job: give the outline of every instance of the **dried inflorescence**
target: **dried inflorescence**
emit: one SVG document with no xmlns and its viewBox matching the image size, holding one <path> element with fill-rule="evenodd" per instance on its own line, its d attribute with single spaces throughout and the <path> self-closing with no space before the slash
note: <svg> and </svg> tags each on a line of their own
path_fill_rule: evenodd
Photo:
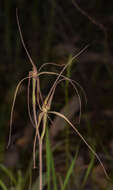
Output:
<svg viewBox="0 0 113 190">
<path fill-rule="evenodd" d="M 9 146 L 11 139 L 11 132 L 12 126 L 13 112 L 17 93 L 20 86 L 24 80 L 28 79 L 28 111 L 30 119 L 32 124 L 35 128 L 36 132 L 35 133 L 33 151 L 33 161 L 34 169 L 36 166 L 35 160 L 36 154 L 35 156 L 36 148 L 36 144 L 38 139 L 39 147 L 39 177 L 40 181 L 39 186 L 39 190 L 42 190 L 42 153 L 43 139 L 45 135 L 47 122 L 48 121 L 46 120 L 51 118 L 47 115 L 53 114 L 58 116 L 64 119 L 74 130 L 84 142 L 90 150 L 96 157 L 100 163 L 103 169 L 106 176 L 107 178 L 108 176 L 104 166 L 99 157 L 96 153 L 83 137 L 79 132 L 75 126 L 69 121 L 67 117 L 60 113 L 55 111 L 51 111 L 51 106 L 55 92 L 57 85 L 64 80 L 68 80 L 69 82 L 73 87 L 78 96 L 80 103 L 80 116 L 81 114 L 81 102 L 80 98 L 76 85 L 80 86 L 78 83 L 63 75 L 63 73 L 65 70 L 75 59 L 77 57 L 86 50 L 88 46 L 84 48 L 76 55 L 69 60 L 67 64 L 65 64 L 59 73 L 45 71 L 41 72 L 41 69 L 46 65 L 52 63 L 43 64 L 39 70 L 39 73 L 33 61 L 32 60 L 30 55 L 25 45 L 22 34 L 19 22 L 18 15 L 17 13 L 17 22 L 21 39 L 24 48 L 26 52 L 30 62 L 32 66 L 32 71 L 30 71 L 28 76 L 23 79 L 18 83 L 14 96 L 14 98 L 12 106 L 10 124 L 10 130 L 8 146 Z M 48 94 L 45 99 L 44 101 L 43 98 L 40 87 L 40 78 L 39 80 L 40 75 L 47 75 L 47 74 L 56 76 L 56 79 L 51 88 Z M 29 96 L 31 80 L 32 82 L 32 107 L 31 109 L 30 107 L 29 99 L 31 98 Z M 37 115 L 37 107 L 39 108 L 40 112 L 38 116 Z M 33 116 L 31 116 L 31 110 L 32 108 L 33 112 Z M 41 126 L 42 127 L 41 132 L 41 134 L 39 130 Z"/>
</svg>

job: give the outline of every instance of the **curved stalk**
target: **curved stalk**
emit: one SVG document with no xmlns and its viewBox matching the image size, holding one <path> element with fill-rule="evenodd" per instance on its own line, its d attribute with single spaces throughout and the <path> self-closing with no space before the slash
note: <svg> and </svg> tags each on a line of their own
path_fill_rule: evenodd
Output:
<svg viewBox="0 0 113 190">
<path fill-rule="evenodd" d="M 110 179 L 106 170 L 99 156 L 98 155 L 93 149 L 87 142 L 81 134 L 77 129 L 67 118 L 68 117 L 66 117 L 62 114 L 58 112 L 54 111 L 50 111 L 47 113 L 49 113 L 59 116 L 65 120 L 74 130 L 77 134 L 79 136 L 89 149 L 95 156 L 101 165 L 101 167 L 102 167 L 105 174 L 106 178 L 110 180 Z"/>
</svg>

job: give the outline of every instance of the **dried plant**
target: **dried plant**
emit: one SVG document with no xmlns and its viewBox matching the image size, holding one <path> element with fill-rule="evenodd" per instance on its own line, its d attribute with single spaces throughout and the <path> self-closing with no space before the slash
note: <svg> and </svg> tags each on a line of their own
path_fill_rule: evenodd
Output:
<svg viewBox="0 0 113 190">
<path fill-rule="evenodd" d="M 58 116 L 62 118 L 70 125 L 83 141 L 89 149 L 96 157 L 100 163 L 102 167 L 107 178 L 108 178 L 108 175 L 105 168 L 98 155 L 97 154 L 80 133 L 77 128 L 73 125 L 71 121 L 69 121 L 67 117 L 60 113 L 55 111 L 51 111 L 51 106 L 55 92 L 57 85 L 64 80 L 68 80 L 68 81 L 73 87 L 78 96 L 80 105 L 80 117 L 81 115 L 81 102 L 80 98 L 76 85 L 80 87 L 80 85 L 76 82 L 67 77 L 64 76 L 63 73 L 68 66 L 82 53 L 86 50 L 88 46 L 87 46 L 81 50 L 78 54 L 71 58 L 63 67 L 59 73 L 45 71 L 41 72 L 41 70 L 45 65 L 49 64 L 53 64 L 54 63 L 49 63 L 43 64 L 40 68 L 38 73 L 36 66 L 32 60 L 30 55 L 25 45 L 22 34 L 19 22 L 17 11 L 16 12 L 17 22 L 22 44 L 25 50 L 30 62 L 32 66 L 32 71 L 30 71 L 28 76 L 22 79 L 18 84 L 15 91 L 14 98 L 11 111 L 10 124 L 10 128 L 8 146 L 10 145 L 12 128 L 13 111 L 18 90 L 20 86 L 23 82 L 24 80 L 28 79 L 28 111 L 30 119 L 32 124 L 35 128 L 36 132 L 35 133 L 33 151 L 33 161 L 34 169 L 36 166 L 35 160 L 36 154 L 35 156 L 36 148 L 36 144 L 38 139 L 39 147 L 39 190 L 42 190 L 42 169 L 43 165 L 42 160 L 42 151 L 43 141 L 45 134 L 47 122 L 47 118 L 51 121 L 50 117 L 50 113 Z M 56 79 L 51 88 L 48 94 L 44 100 L 41 91 L 40 86 L 40 82 L 39 77 L 42 75 L 55 75 Z M 32 81 L 32 102 L 33 118 L 31 115 L 29 99 L 30 89 L 31 79 Z M 37 107 L 39 108 L 40 112 L 38 116 L 37 115 Z M 41 124 L 42 122 L 42 128 L 40 131 Z"/>
</svg>

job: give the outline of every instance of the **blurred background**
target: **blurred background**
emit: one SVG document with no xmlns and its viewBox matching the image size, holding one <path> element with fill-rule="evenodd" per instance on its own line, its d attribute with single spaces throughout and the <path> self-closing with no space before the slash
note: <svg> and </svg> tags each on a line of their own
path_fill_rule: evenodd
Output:
<svg viewBox="0 0 113 190">
<path fill-rule="evenodd" d="M 17 25 L 16 16 L 16 8 L 18 8 L 18 14 L 23 37 L 28 50 L 38 69 L 44 63 L 55 63 L 58 65 L 66 64 L 70 56 L 74 56 L 87 45 L 89 46 L 74 62 L 65 72 L 65 75 L 78 82 L 84 89 L 87 99 L 87 105 L 82 91 L 78 88 L 81 97 L 82 105 L 82 112 L 80 125 L 76 125 L 79 118 L 80 109 L 77 95 L 73 91 L 72 87 L 68 82 L 64 82 L 57 88 L 53 102 L 52 109 L 64 114 L 74 123 L 80 132 L 99 155 L 111 179 L 113 179 L 113 89 L 113 2 L 98 1 L 94 0 L 90 1 L 84 0 L 68 0 L 64 1 L 56 0 L 44 0 L 46 1 L 37 0 L 31 1 L 25 0 L 9 1 L 5 0 L 0 2 L 0 61 L 0 150 L 0 161 L 1 165 L 0 170 L 0 185 L 3 181 L 10 189 L 14 189 L 14 185 L 10 182 L 8 175 L 4 172 L 2 167 L 6 167 L 10 173 L 11 171 L 14 178 L 18 178 L 18 171 L 24 177 L 26 172 L 28 174 L 28 168 L 32 169 L 32 155 L 33 139 L 35 131 L 30 122 L 27 109 L 27 80 L 23 83 L 18 93 L 15 106 L 13 118 L 13 125 L 11 143 L 10 147 L 6 149 L 8 141 L 10 115 L 13 98 L 16 86 L 20 80 L 28 75 L 32 68 L 26 54 L 21 42 Z M 82 189 L 98 189 L 113 190 L 112 182 L 108 182 L 99 163 L 80 139 L 69 126 L 57 117 L 51 117 L 54 126 L 50 123 L 49 131 L 52 149 L 54 153 L 54 160 L 57 176 L 58 174 L 58 184 L 62 184 L 64 177 L 72 159 L 78 149 L 78 154 L 71 180 L 71 190 L 80 189 L 82 184 Z M 40 77 L 41 83 L 41 89 L 45 98 L 52 84 L 56 77 L 52 76 L 45 75 Z M 37 183 L 38 173 L 38 156 L 37 159 L 37 170 L 32 170 L 32 175 L 33 179 L 32 184 Z M 48 65 L 43 70 L 60 72 L 61 68 L 53 65 Z M 45 161 L 45 146 L 43 152 L 43 158 Z M 43 168 L 45 174 L 46 172 L 46 163 Z M 25 185 L 22 189 L 29 189 Z M 70 189 L 69 184 L 66 189 Z M 44 188 L 47 189 L 45 183 Z"/>
</svg>

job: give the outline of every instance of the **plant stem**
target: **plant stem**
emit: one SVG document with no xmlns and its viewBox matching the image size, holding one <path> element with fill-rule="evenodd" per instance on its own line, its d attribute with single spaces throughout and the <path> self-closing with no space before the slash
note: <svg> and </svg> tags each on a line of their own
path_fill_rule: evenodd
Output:
<svg viewBox="0 0 113 190">
<path fill-rule="evenodd" d="M 42 140 L 40 140 L 39 143 L 39 190 L 42 190 Z"/>
</svg>

